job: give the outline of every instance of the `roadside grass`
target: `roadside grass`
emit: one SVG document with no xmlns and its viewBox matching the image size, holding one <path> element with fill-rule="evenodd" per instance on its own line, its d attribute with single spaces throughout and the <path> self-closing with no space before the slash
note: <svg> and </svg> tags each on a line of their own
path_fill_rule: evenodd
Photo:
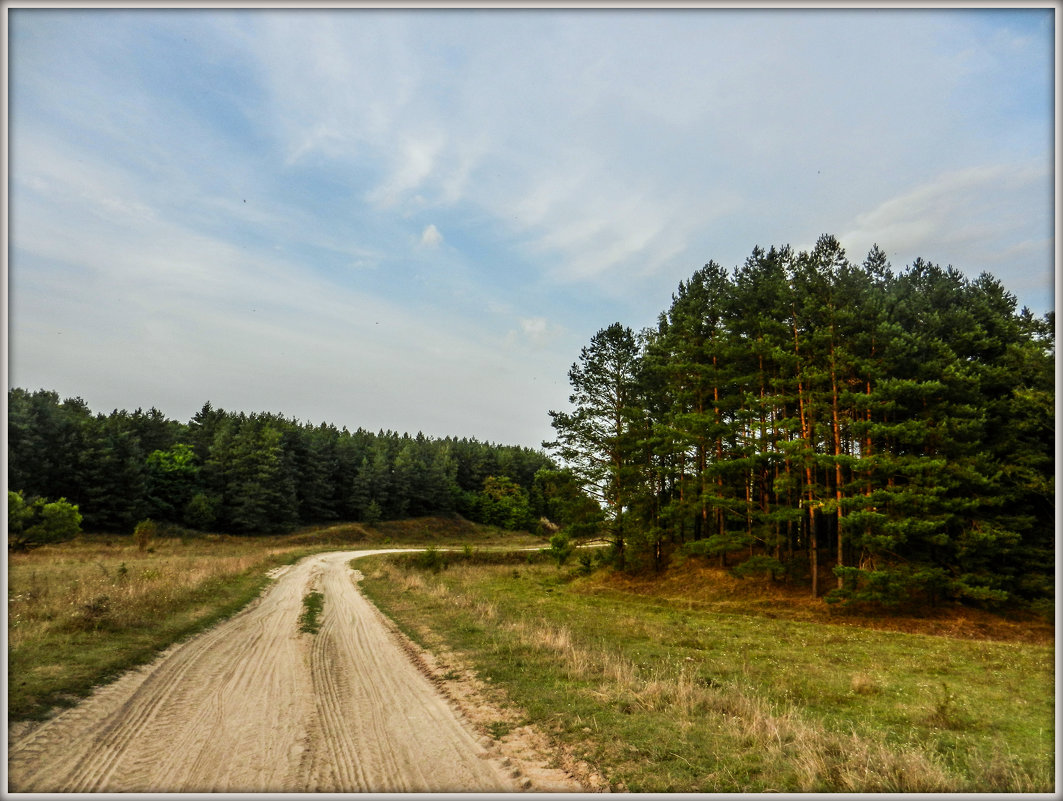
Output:
<svg viewBox="0 0 1063 801">
<path fill-rule="evenodd" d="M 95 534 L 24 553 L 8 553 L 8 722 L 45 719 L 52 708 L 72 705 L 99 685 L 113 679 L 127 669 L 143 664 L 172 644 L 209 627 L 240 610 L 260 594 L 271 581 L 266 571 L 319 551 L 426 544 L 459 549 L 471 542 L 487 547 L 508 543 L 515 547 L 535 540 L 529 535 L 514 535 L 460 520 L 419 519 L 384 523 L 373 529 L 355 523 L 307 528 L 287 536 L 239 537 L 181 532 L 184 536 L 154 536 L 142 551 L 131 536 Z"/>
<path fill-rule="evenodd" d="M 405 632 L 429 649 L 442 646 L 460 656 L 527 720 L 549 734 L 570 753 L 594 766 L 617 789 L 647 792 L 1050 792 L 1054 783 L 1054 660 L 1051 646 L 930 636 L 730 612 L 615 588 L 602 573 L 582 578 L 544 563 L 477 564 L 457 557 L 439 571 L 408 556 L 360 559 L 364 590 Z"/>
</svg>

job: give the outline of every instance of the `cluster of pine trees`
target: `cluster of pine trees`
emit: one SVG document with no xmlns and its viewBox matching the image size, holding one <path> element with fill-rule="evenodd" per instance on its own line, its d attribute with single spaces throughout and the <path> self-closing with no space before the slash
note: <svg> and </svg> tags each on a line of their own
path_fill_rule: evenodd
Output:
<svg viewBox="0 0 1063 801">
<path fill-rule="evenodd" d="M 552 473 L 553 463 L 540 450 L 484 443 L 473 439 L 436 439 L 385 432 L 350 431 L 323 423 L 315 426 L 267 413 L 230 413 L 207 404 L 186 424 L 171 420 L 156 409 L 93 414 L 80 397 L 61 401 L 55 392 L 9 389 L 9 487 L 29 498 L 66 499 L 78 507 L 86 530 L 128 533 L 144 518 L 198 529 L 242 533 L 284 532 L 303 524 L 337 521 L 365 521 L 457 513 L 475 521 L 512 529 L 533 528 L 545 503 L 539 489 Z"/>
<path fill-rule="evenodd" d="M 851 262 L 835 237 L 824 235 L 810 252 L 755 248 L 744 264 L 729 272 L 712 261 L 679 286 L 656 328 L 637 333 L 618 322 L 598 332 L 570 370 L 572 410 L 550 412 L 557 440 L 547 443 L 605 508 L 618 562 L 631 569 L 660 567 L 676 547 L 707 555 L 734 569 L 809 580 L 814 595 L 833 600 L 965 599 L 996 601 L 1045 598 L 1053 592 L 1054 534 L 1054 314 L 1038 319 L 988 273 L 974 279 L 920 259 L 896 273 L 876 245 L 861 264 Z"/>
</svg>

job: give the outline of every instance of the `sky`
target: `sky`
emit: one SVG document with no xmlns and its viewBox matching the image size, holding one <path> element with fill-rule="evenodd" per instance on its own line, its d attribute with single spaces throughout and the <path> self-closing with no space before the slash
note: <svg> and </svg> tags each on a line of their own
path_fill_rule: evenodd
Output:
<svg viewBox="0 0 1063 801">
<path fill-rule="evenodd" d="M 95 412 L 153 407 L 184 423 L 207 401 L 228 411 L 275 412 L 300 421 L 537 447 L 552 436 L 548 411 L 568 409 L 568 370 L 595 332 L 617 321 L 638 330 L 654 324 L 678 285 L 709 260 L 735 268 L 759 245 L 808 249 L 824 233 L 834 234 L 857 263 L 878 243 L 899 271 L 919 257 L 975 276 L 988 270 L 1038 316 L 1054 308 L 1054 11 L 1049 7 L 1013 10 L 677 9 L 668 10 L 430 9 L 222 10 L 8 8 L 8 386 L 82 397 Z"/>
</svg>

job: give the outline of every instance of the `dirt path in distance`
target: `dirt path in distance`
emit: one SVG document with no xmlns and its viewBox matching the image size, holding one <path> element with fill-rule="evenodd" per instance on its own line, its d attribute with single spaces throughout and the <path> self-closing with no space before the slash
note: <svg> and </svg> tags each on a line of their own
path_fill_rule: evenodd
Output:
<svg viewBox="0 0 1063 801">
<path fill-rule="evenodd" d="M 411 660 L 399 638 L 357 588 L 349 560 L 380 551 L 349 551 L 314 555 L 274 573 L 277 582 L 253 604 L 220 625 L 163 653 L 156 661 L 100 689 L 82 703 L 27 731 L 9 730 L 9 790 L 15 792 L 495 792 L 543 789 L 579 792 L 581 786 L 552 770 L 550 786 L 538 787 L 473 731 L 455 704 L 442 696 Z M 325 595 L 318 633 L 300 633 L 298 621 L 305 594 L 315 590 Z"/>
</svg>

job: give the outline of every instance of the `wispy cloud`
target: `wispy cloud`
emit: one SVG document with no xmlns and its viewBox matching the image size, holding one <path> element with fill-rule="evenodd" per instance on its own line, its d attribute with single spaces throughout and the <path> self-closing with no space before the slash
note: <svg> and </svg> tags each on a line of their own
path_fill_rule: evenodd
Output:
<svg viewBox="0 0 1063 801">
<path fill-rule="evenodd" d="M 1053 305 L 1051 12 L 702 10 L 259 10 L 111 11 L 13 9 L 11 16 L 11 379 L 109 398 L 162 396 L 316 415 L 339 422 L 448 430 L 535 442 L 548 437 L 546 410 L 564 403 L 566 370 L 586 337 L 608 323 L 650 324 L 680 280 L 709 259 L 737 265 L 756 244 L 811 244 L 823 231 L 837 234 L 855 259 L 877 241 L 899 266 L 917 255 L 976 273 L 988 268 L 1040 311 Z"/>
<path fill-rule="evenodd" d="M 1043 290 L 1050 287 L 1051 272 L 1038 270 L 1033 266 L 1051 264 L 1053 232 L 1050 198 L 1052 176 L 1045 164 L 1031 163 L 980 165 L 941 174 L 856 216 L 855 225 L 841 235 L 842 240 L 866 252 L 874 242 L 905 256 L 906 262 L 918 256 L 974 271 L 990 270 L 1007 285 L 1029 287 L 1039 279 Z M 1026 198 L 1042 194 L 1044 205 L 1031 204 Z"/>
</svg>

